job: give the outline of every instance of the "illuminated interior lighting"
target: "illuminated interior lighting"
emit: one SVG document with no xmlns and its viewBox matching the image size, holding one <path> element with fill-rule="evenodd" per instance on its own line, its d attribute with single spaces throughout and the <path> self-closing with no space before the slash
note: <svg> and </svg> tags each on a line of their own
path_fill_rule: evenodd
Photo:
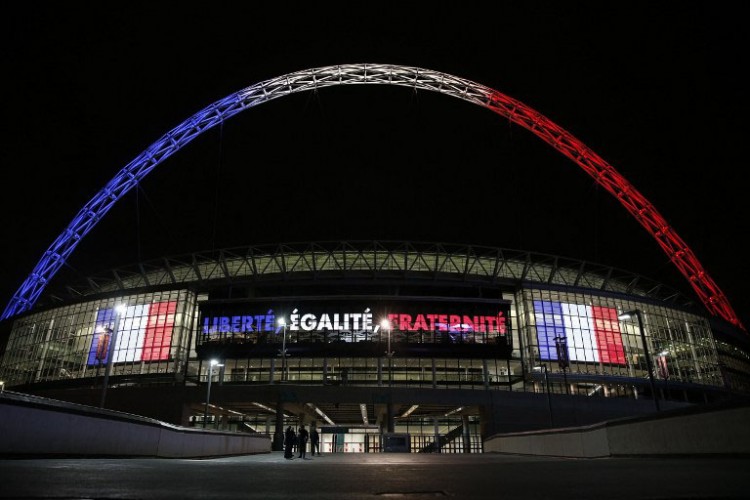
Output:
<svg viewBox="0 0 750 500">
<path fill-rule="evenodd" d="M 459 407 L 455 409 L 446 413 L 444 416 L 447 416 L 445 417 L 452 415 L 461 411 L 465 408 L 463 407 Z"/>
<path fill-rule="evenodd" d="M 601 388 L 602 390 L 602 386 L 597 384 L 597 385 L 593 386 L 595 387 L 587 393 L 587 396 L 591 396 L 598 392 Z"/>
<path fill-rule="evenodd" d="M 276 410 L 274 409 L 257 402 L 252 402 L 252 404 L 270 412 L 275 413 L 276 413 Z"/>
<path fill-rule="evenodd" d="M 217 410 L 220 411 L 233 414 L 240 415 L 244 415 L 243 413 L 228 409 L 221 406 L 218 406 L 214 404 L 209 404 L 208 406 Z"/>
<path fill-rule="evenodd" d="M 408 416 L 418 408 L 420 406 L 415 404 L 416 405 L 413 405 L 402 414 L 400 418 L 404 418 Z"/>
</svg>

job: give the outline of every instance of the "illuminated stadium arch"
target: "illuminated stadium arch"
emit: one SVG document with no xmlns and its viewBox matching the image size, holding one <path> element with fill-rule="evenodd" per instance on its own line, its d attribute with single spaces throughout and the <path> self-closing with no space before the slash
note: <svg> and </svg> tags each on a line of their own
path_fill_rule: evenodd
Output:
<svg viewBox="0 0 750 500">
<path fill-rule="evenodd" d="M 46 251 L 42 258 L 11 299 L 0 319 L 6 319 L 30 309 L 53 276 L 65 262 L 81 240 L 99 221 L 119 199 L 129 191 L 156 166 L 201 134 L 240 112 L 273 99 L 300 92 L 338 85 L 377 84 L 404 86 L 449 95 L 489 109 L 532 132 L 578 165 L 621 203 L 630 214 L 647 230 L 690 284 L 708 311 L 744 329 L 725 295 L 704 269 L 693 252 L 648 200 L 615 169 L 571 134 L 525 104 L 486 86 L 448 74 L 421 68 L 386 64 L 346 64 L 309 69 L 291 73 L 257 83 L 215 102 L 186 120 L 163 136 L 118 172 L 113 179 L 85 205 Z"/>
</svg>

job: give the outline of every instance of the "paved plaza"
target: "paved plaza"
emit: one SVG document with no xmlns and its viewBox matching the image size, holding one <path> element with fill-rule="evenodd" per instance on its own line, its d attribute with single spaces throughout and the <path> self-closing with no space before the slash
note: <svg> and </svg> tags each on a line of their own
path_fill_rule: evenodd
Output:
<svg viewBox="0 0 750 500">
<path fill-rule="evenodd" d="M 73 458 L 0 460 L 0 499 L 236 499 L 247 498 L 270 499 L 410 499 L 433 498 L 473 499 L 482 498 L 610 500 L 702 499 L 709 500 L 748 498 L 747 472 L 750 468 L 750 458 L 631 458 L 577 459 L 513 456 L 494 454 L 338 454 L 285 461 L 280 451 L 267 454 L 209 459 L 161 459 Z"/>
</svg>

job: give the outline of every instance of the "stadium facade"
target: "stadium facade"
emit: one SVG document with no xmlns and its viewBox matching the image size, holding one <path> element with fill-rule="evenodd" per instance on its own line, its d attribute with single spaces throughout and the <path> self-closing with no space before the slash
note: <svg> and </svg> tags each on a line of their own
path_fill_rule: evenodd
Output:
<svg viewBox="0 0 750 500">
<path fill-rule="evenodd" d="M 608 163 L 570 133 L 524 103 L 481 84 L 434 70 L 389 64 L 346 64 L 302 70 L 259 82 L 215 102 L 173 128 L 124 167 L 80 211 L 47 250 L 0 316 L 0 334 L 4 344 L 0 373 L 4 388 L 136 413 L 179 424 L 267 433 L 279 447 L 284 426 L 308 423 L 321 428 L 323 451 L 482 451 L 482 439 L 497 432 L 580 424 L 739 397 L 750 394 L 750 342 L 736 312 L 686 243 L 642 194 Z M 80 242 L 110 210 L 154 168 L 203 133 L 243 111 L 284 96 L 331 86 L 376 84 L 434 92 L 475 104 L 529 131 L 577 165 L 617 201 L 647 231 L 688 282 L 701 306 L 660 284 L 628 272 L 562 257 L 475 246 L 394 242 L 346 242 L 285 244 L 226 250 L 143 263 L 91 278 L 82 287 L 68 282 L 66 294 L 45 290 Z"/>
<path fill-rule="evenodd" d="M 496 432 L 588 423 L 682 406 L 714 402 L 750 392 L 747 333 L 706 313 L 684 295 L 643 277 L 609 267 L 548 255 L 488 247 L 398 242 L 323 242 L 249 247 L 145 262 L 88 279 L 84 285 L 68 285 L 66 295 L 49 293 L 34 309 L 3 322 L 5 345 L 0 371 L 6 389 L 143 414 L 178 424 L 266 433 L 278 441 L 281 429 L 303 422 L 321 429 L 323 451 L 381 451 L 397 445 L 413 451 L 481 452 L 483 438 Z"/>
</svg>

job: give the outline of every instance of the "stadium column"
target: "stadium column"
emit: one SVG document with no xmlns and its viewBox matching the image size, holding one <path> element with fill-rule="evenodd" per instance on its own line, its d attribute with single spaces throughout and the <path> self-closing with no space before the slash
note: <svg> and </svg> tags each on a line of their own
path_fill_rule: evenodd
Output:
<svg viewBox="0 0 750 500">
<path fill-rule="evenodd" d="M 646 362 L 651 393 L 652 398 L 657 412 L 660 411 L 659 399 L 657 395 L 654 379 L 654 375 L 650 356 L 643 321 L 642 312 L 639 308 L 634 310 L 625 312 L 619 315 L 618 318 L 621 321 L 630 320 L 634 315 L 637 319 L 637 324 L 641 339 L 644 356 Z"/>
<path fill-rule="evenodd" d="M 434 441 L 435 445 L 434 450 L 437 453 L 441 453 L 440 433 L 439 426 L 439 422 L 438 417 L 433 417 L 434 433 Z"/>
<path fill-rule="evenodd" d="M 470 436 L 471 438 L 469 423 L 469 415 L 461 415 L 462 420 L 463 440 L 463 453 L 471 453 L 471 447 Z"/>
<path fill-rule="evenodd" d="M 488 397 L 485 403 L 479 407 L 480 418 L 479 422 L 480 430 L 480 435 L 482 440 L 498 432 L 498 426 L 495 424 L 499 417 L 495 414 L 494 391 L 486 393 Z"/>
</svg>

